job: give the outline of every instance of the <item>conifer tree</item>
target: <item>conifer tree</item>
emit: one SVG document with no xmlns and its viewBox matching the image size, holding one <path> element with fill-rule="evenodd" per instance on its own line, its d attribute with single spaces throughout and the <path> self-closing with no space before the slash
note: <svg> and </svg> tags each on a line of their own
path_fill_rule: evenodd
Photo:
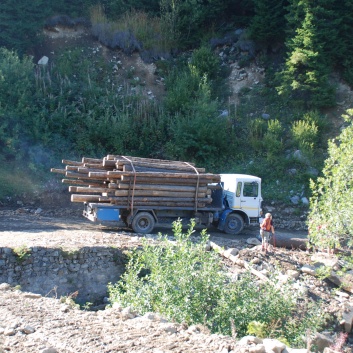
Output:
<svg viewBox="0 0 353 353">
<path fill-rule="evenodd" d="M 287 0 L 254 0 L 254 6 L 255 14 L 251 21 L 249 30 L 250 28 L 251 37 L 266 44 L 270 44 L 276 42 L 283 41 L 285 34 L 285 17 Z"/>
<path fill-rule="evenodd" d="M 33 46 L 39 39 L 38 35 L 39 31 L 43 26 L 46 17 L 48 13 L 46 12 L 48 8 L 44 0 L 34 0 L 30 1 L 24 0 L 2 0 L 0 3 L 0 47 L 5 47 L 9 49 L 13 49 L 21 53 L 25 53 L 27 49 Z"/>
<path fill-rule="evenodd" d="M 337 1 L 336 8 L 337 15 L 341 20 L 340 24 L 338 28 L 338 38 L 337 42 L 339 46 L 336 53 L 338 68 L 342 71 L 342 75 L 352 87 L 353 85 L 353 43 L 352 39 L 353 27 L 353 2 L 350 0 L 340 0 L 342 1 Z"/>
<path fill-rule="evenodd" d="M 330 85 L 328 79 L 330 71 L 329 59 L 324 52 L 325 45 L 318 27 L 319 22 L 313 11 L 309 0 L 297 1 L 299 0 L 292 0 L 292 6 L 289 8 L 295 11 L 288 16 L 292 15 L 292 21 L 289 22 L 291 28 L 296 20 L 300 20 L 300 16 L 304 16 L 295 31 L 295 35 L 287 40 L 286 45 L 288 49 L 288 56 L 283 70 L 278 76 L 280 80 L 280 84 L 277 88 L 279 94 L 283 94 L 300 104 L 307 107 L 314 108 L 329 106 L 333 105 L 334 99 L 333 95 L 334 91 Z M 300 4 L 300 8 L 293 6 L 295 3 Z"/>
</svg>

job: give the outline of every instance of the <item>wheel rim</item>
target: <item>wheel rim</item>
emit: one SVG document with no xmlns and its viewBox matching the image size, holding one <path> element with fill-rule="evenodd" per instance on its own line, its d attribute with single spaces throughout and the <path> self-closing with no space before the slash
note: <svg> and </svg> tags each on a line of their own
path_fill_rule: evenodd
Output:
<svg viewBox="0 0 353 353">
<path fill-rule="evenodd" d="M 138 226 L 143 229 L 145 229 L 149 227 L 150 223 L 148 219 L 146 218 L 141 218 L 138 223 Z"/>
<path fill-rule="evenodd" d="M 231 219 L 228 223 L 228 228 L 232 230 L 235 230 L 239 228 L 240 226 L 239 221 L 236 219 Z"/>
</svg>

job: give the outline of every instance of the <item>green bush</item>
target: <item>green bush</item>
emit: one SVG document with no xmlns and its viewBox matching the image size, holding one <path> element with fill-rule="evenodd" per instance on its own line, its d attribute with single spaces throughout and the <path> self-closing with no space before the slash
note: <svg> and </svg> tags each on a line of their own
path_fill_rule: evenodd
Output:
<svg viewBox="0 0 353 353">
<path fill-rule="evenodd" d="M 248 125 L 249 133 L 249 141 L 255 154 L 262 154 L 263 150 L 264 144 L 263 138 L 266 130 L 266 121 L 262 119 L 258 118 L 251 120 L 250 121 Z"/>
<path fill-rule="evenodd" d="M 195 67 L 201 77 L 205 75 L 208 79 L 213 80 L 218 76 L 220 68 L 220 61 L 218 57 L 212 52 L 210 48 L 204 46 L 194 51 L 191 57 L 190 64 Z"/>
<path fill-rule="evenodd" d="M 284 147 L 283 142 L 284 130 L 280 121 L 276 119 L 268 121 L 267 130 L 264 136 L 264 148 L 267 153 L 267 159 L 270 161 L 275 162 L 275 161 L 279 162 L 280 157 L 283 152 Z M 273 163 L 276 164 L 278 163 Z"/>
<path fill-rule="evenodd" d="M 307 316 L 305 303 L 300 312 L 300 324 L 297 320 L 296 297 L 289 283 L 277 285 L 274 278 L 267 282 L 261 282 L 255 281 L 250 273 L 242 274 L 239 280 L 233 281 L 224 270 L 217 254 L 205 250 L 209 238 L 203 230 L 200 241 L 196 243 L 191 240 L 194 221 L 186 233 L 182 233 L 182 227 L 180 219 L 173 226 L 175 240 L 171 241 L 165 236 L 160 236 L 160 244 L 152 244 L 145 240 L 142 248 L 131 253 L 130 258 L 126 271 L 119 282 L 108 286 L 110 300 L 112 304 L 116 302 L 124 307 L 130 306 L 141 314 L 152 311 L 160 314 L 171 320 L 188 324 L 201 324 L 207 326 L 213 333 L 232 334 L 232 327 L 236 329 L 239 338 L 247 334 L 251 323 L 256 322 L 262 323 L 263 333 L 268 337 L 283 337 L 295 346 L 304 344 L 301 340 L 307 329 L 315 330 L 323 323 L 318 306 L 308 314 L 313 315 L 314 320 Z M 298 325 L 293 328 L 295 321 Z"/>
<path fill-rule="evenodd" d="M 351 108 L 344 117 L 349 125 L 342 131 L 337 141 L 330 141 L 328 151 L 329 155 L 325 162 L 323 173 L 323 177 L 319 177 L 316 183 L 312 181 L 311 184 L 313 195 L 310 201 L 310 213 L 308 219 L 309 231 L 309 239 L 312 244 L 320 248 L 327 248 L 331 249 L 345 245 L 352 245 L 353 227 L 353 205 L 352 201 L 353 193 L 353 184 L 352 180 L 353 164 L 352 160 L 353 150 L 352 140 L 353 136 L 353 111 Z"/>
<path fill-rule="evenodd" d="M 291 133 L 293 141 L 296 147 L 301 150 L 308 155 L 311 156 L 313 155 L 314 148 L 318 140 L 318 129 L 314 121 L 310 122 L 304 120 L 300 120 L 292 123 L 291 129 Z"/>
</svg>

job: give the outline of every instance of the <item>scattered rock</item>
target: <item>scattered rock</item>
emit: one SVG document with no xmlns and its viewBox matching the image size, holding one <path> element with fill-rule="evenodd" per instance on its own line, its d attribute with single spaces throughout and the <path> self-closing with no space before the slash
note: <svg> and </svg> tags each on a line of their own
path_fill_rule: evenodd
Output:
<svg viewBox="0 0 353 353">
<path fill-rule="evenodd" d="M 353 306 L 348 304 L 346 306 L 342 315 L 342 319 L 345 331 L 346 332 L 350 333 L 352 331 L 353 319 Z"/>
<path fill-rule="evenodd" d="M 43 56 L 38 62 L 38 65 L 47 65 L 49 61 L 49 58 L 47 56 Z"/>
<path fill-rule="evenodd" d="M 246 240 L 247 244 L 252 245 L 259 245 L 262 243 L 256 238 L 249 238 Z"/>
<path fill-rule="evenodd" d="M 332 338 L 328 336 L 321 333 L 316 333 L 316 335 L 313 341 L 313 342 L 317 347 L 319 352 L 323 352 L 326 347 L 330 347 L 333 343 L 333 342 Z"/>
</svg>

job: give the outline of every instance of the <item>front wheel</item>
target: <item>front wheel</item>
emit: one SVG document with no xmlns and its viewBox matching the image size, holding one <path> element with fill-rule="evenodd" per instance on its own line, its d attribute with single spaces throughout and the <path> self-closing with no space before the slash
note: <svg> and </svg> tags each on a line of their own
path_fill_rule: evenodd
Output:
<svg viewBox="0 0 353 353">
<path fill-rule="evenodd" d="M 131 225 L 133 230 L 137 233 L 141 233 L 145 234 L 150 233 L 153 229 L 155 225 L 155 220 L 152 214 L 151 214 L 147 212 L 140 212 L 138 213 L 137 213 L 133 220 Z"/>
<path fill-rule="evenodd" d="M 242 217 L 240 215 L 236 214 L 229 214 L 226 219 L 224 228 L 224 232 L 228 234 L 232 234 L 234 235 L 238 234 L 243 230 L 244 226 L 244 221 Z"/>
</svg>

